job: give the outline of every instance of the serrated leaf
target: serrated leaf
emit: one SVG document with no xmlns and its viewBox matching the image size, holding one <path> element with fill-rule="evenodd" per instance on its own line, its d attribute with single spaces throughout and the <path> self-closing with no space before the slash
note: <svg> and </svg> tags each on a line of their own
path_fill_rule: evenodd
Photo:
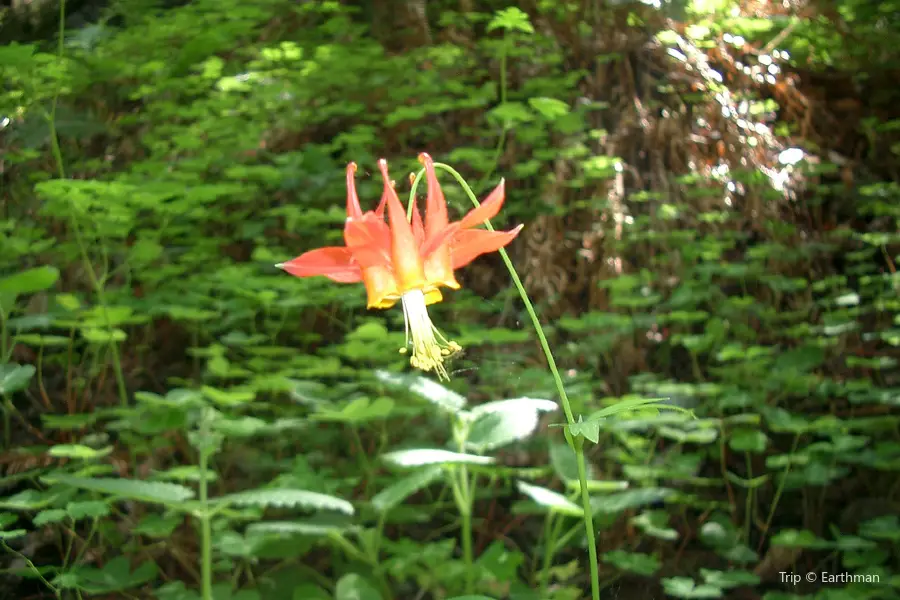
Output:
<svg viewBox="0 0 900 600">
<path fill-rule="evenodd" d="M 214 502 L 244 506 L 252 506 L 267 507 L 271 506 L 284 507 L 299 507 L 318 510 L 333 510 L 349 514 L 354 514 L 354 507 L 347 501 L 333 496 L 305 490 L 276 488 L 266 488 L 264 489 L 250 490 L 217 498 Z"/>
<path fill-rule="evenodd" d="M 421 489 L 429 485 L 441 475 L 442 471 L 438 465 L 420 470 L 395 482 L 374 496 L 371 500 L 373 507 L 380 512 L 388 511 L 401 503 L 407 498 Z"/>
<path fill-rule="evenodd" d="M 404 467 L 411 467 L 440 464 L 490 464 L 494 462 L 494 458 L 464 453 L 459 453 L 441 449 L 412 449 L 392 452 L 384 455 L 382 459 L 393 464 Z"/>
<path fill-rule="evenodd" d="M 105 494 L 121 498 L 128 498 L 141 501 L 171 505 L 176 505 L 191 499 L 195 496 L 194 491 L 184 486 L 170 483 L 141 481 L 126 479 L 104 478 L 84 478 L 65 475 L 53 475 L 40 478 L 46 483 L 57 483 Z"/>
<path fill-rule="evenodd" d="M 449 389 L 433 381 L 420 376 L 398 375 L 383 371 L 377 371 L 376 375 L 384 384 L 405 389 L 438 406 L 447 412 L 456 413 L 463 409 L 467 403 L 464 397 Z"/>
<path fill-rule="evenodd" d="M 496 449 L 527 437 L 533 433 L 538 424 L 540 411 L 552 411 L 558 408 L 554 401 L 528 398 L 519 398 L 486 403 L 475 408 L 470 412 L 476 419 L 471 428 L 466 444 L 467 448 L 480 452 Z"/>
<path fill-rule="evenodd" d="M 545 488 L 529 484 L 522 481 L 517 481 L 517 486 L 520 491 L 528 496 L 539 505 L 555 512 L 579 518 L 583 516 L 583 509 L 558 492 Z"/>
<path fill-rule="evenodd" d="M 332 522 L 321 520 L 310 520 L 300 521 L 268 521 L 251 524 L 247 529 L 247 535 L 274 535 L 289 536 L 293 535 L 320 536 L 345 531 L 353 525 L 348 522 Z"/>
</svg>

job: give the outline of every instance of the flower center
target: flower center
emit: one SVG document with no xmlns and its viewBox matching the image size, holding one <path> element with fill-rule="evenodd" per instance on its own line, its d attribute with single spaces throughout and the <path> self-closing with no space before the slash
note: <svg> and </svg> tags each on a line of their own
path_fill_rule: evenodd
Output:
<svg viewBox="0 0 900 600">
<path fill-rule="evenodd" d="M 402 294 L 401 299 L 404 312 L 406 333 L 406 346 L 412 346 L 410 364 L 414 367 L 427 372 L 434 370 L 440 379 L 449 381 L 449 376 L 443 363 L 444 359 L 449 357 L 462 349 L 458 343 L 446 339 L 433 324 L 428 314 L 423 291 L 416 289 Z M 407 348 L 403 347 L 400 352 L 407 353 Z"/>
</svg>

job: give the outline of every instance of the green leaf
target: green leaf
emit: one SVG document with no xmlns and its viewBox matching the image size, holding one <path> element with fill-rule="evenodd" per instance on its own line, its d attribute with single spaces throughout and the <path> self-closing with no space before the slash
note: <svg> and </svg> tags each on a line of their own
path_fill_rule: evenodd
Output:
<svg viewBox="0 0 900 600">
<path fill-rule="evenodd" d="M 245 390 L 236 388 L 225 390 L 208 386 L 202 386 L 201 391 L 205 397 L 222 406 L 232 406 L 244 404 L 253 401 L 256 396 L 256 392 L 252 390 Z"/>
<path fill-rule="evenodd" d="M 264 488 L 227 495 L 216 499 L 216 503 L 266 507 L 272 506 L 283 507 L 298 507 L 317 510 L 332 510 L 350 514 L 354 513 L 353 505 L 345 500 L 333 496 L 305 490 L 274 488 Z"/>
<path fill-rule="evenodd" d="M 289 536 L 294 535 L 317 536 L 325 536 L 331 533 L 338 533 L 350 529 L 352 524 L 348 522 L 343 523 L 309 519 L 302 521 L 266 521 L 249 525 L 247 529 L 247 535 L 266 535 Z"/>
<path fill-rule="evenodd" d="M 732 433 L 729 439 L 729 445 L 732 450 L 738 451 L 758 453 L 765 451 L 768 443 L 768 438 L 762 431 L 749 429 L 740 429 Z"/>
<path fill-rule="evenodd" d="M 34 526 L 42 526 L 51 523 L 57 523 L 63 521 L 68 515 L 66 511 L 62 509 L 49 509 L 40 512 L 35 515 L 33 519 Z"/>
<path fill-rule="evenodd" d="M 564 481 L 568 482 L 573 481 L 577 482 L 579 478 L 577 457 L 573 449 L 567 443 L 551 441 L 548 437 L 549 445 L 549 455 L 551 464 L 557 476 Z M 593 480 L 593 466 L 590 462 L 586 462 L 585 466 L 586 470 L 586 477 L 588 481 Z"/>
<path fill-rule="evenodd" d="M 440 464 L 478 464 L 482 465 L 494 463 L 494 459 L 490 457 L 461 453 L 440 449 L 412 449 L 392 452 L 384 455 L 383 460 L 401 467 L 413 467 Z"/>
<path fill-rule="evenodd" d="M 25 67 L 32 63 L 36 47 L 34 44 L 20 44 L 16 42 L 9 45 L 0 46 L 0 65 L 17 68 Z"/>
<path fill-rule="evenodd" d="M 466 447 L 479 452 L 496 449 L 527 437 L 532 434 L 538 425 L 539 413 L 553 411 L 558 408 L 557 404 L 549 400 L 527 398 L 526 397 L 485 403 L 471 410 L 471 414 L 475 419 L 466 442 Z"/>
<path fill-rule="evenodd" d="M 66 511 L 73 520 L 77 521 L 86 518 L 101 518 L 107 516 L 110 512 L 108 504 L 101 501 L 82 501 L 78 502 L 71 502 L 67 504 Z"/>
<path fill-rule="evenodd" d="M 555 120 L 569 113 L 569 107 L 567 103 L 557 99 L 545 97 L 536 97 L 534 98 L 529 98 L 528 102 L 532 109 L 548 120 Z"/>
<path fill-rule="evenodd" d="M 312 415 L 312 419 L 326 421 L 360 423 L 376 419 L 388 417 L 395 403 L 390 398 L 380 397 L 372 401 L 367 398 L 363 397 L 354 400 L 339 410 L 332 410 L 324 408 Z"/>
<path fill-rule="evenodd" d="M 88 446 L 77 444 L 60 444 L 54 446 L 49 449 L 48 454 L 55 457 L 85 460 L 92 460 L 104 457 L 110 454 L 113 450 L 113 446 L 107 446 L 101 449 L 95 449 Z"/>
<path fill-rule="evenodd" d="M 155 479 L 171 481 L 185 481 L 198 482 L 205 476 L 206 482 L 214 482 L 218 480 L 218 475 L 215 471 L 208 469 L 204 472 L 196 465 L 184 465 L 171 468 L 165 471 L 157 471 L 153 473 Z"/>
<path fill-rule="evenodd" d="M 699 599 L 718 598 L 722 597 L 722 590 L 718 587 L 706 584 L 696 585 L 693 579 L 686 577 L 674 577 L 670 578 L 663 578 L 662 582 L 664 589 L 667 594 L 678 598 L 695 599 Z"/>
<path fill-rule="evenodd" d="M 88 343 L 97 344 L 119 343 L 123 342 L 127 339 L 127 335 L 125 331 L 119 328 L 112 328 L 82 327 L 80 330 L 81 335 Z"/>
<path fill-rule="evenodd" d="M 398 375 L 384 371 L 377 371 L 376 375 L 384 384 L 408 390 L 445 411 L 454 414 L 463 409 L 468 404 L 464 397 L 449 389 L 433 381 L 420 376 Z"/>
<path fill-rule="evenodd" d="M 660 510 L 655 510 L 651 511 L 645 511 L 630 521 L 646 534 L 655 537 L 665 540 L 671 541 L 678 538 L 678 532 L 668 526 L 669 515 L 665 512 Z"/>
<path fill-rule="evenodd" d="M 704 579 L 706 584 L 725 589 L 734 587 L 745 586 L 754 586 L 760 583 L 760 577 L 748 571 L 734 570 L 727 572 L 700 568 L 700 573 Z"/>
<path fill-rule="evenodd" d="M 59 270 L 51 266 L 44 266 L 26 270 L 16 274 L 0 279 L 0 293 L 3 293 L 15 295 L 28 294 L 45 290 L 53 286 L 59 278 Z"/>
<path fill-rule="evenodd" d="M 578 415 L 578 420 L 570 425 L 567 426 L 572 436 L 577 437 L 582 436 L 595 444 L 599 442 L 599 438 L 600 420 L 590 421 L 584 422 L 582 415 Z"/>
<path fill-rule="evenodd" d="M 74 577 L 70 585 L 60 585 L 64 588 L 78 588 L 92 595 L 107 594 L 139 586 L 149 582 L 156 577 L 158 569 L 154 562 L 147 561 L 131 572 L 129 560 L 124 557 L 116 557 L 107 562 L 102 569 L 91 567 L 80 567 L 73 571 Z"/>
<path fill-rule="evenodd" d="M 621 570 L 630 572 L 647 577 L 651 576 L 660 569 L 661 563 L 656 557 L 652 555 L 634 552 L 628 552 L 620 550 L 614 550 L 603 555 L 603 560 L 613 565 L 617 568 Z"/>
<path fill-rule="evenodd" d="M 191 489 L 177 484 L 158 482 L 150 482 L 126 479 L 102 478 L 85 478 L 56 474 L 55 475 L 42 477 L 41 480 L 47 483 L 57 483 L 122 498 L 128 498 L 140 501 L 170 505 L 176 505 L 193 498 L 195 494 Z"/>
<path fill-rule="evenodd" d="M 146 536 L 157 539 L 169 538 L 176 528 L 184 522 L 184 515 L 175 513 L 167 515 L 147 514 L 131 531 L 132 533 Z"/>
<path fill-rule="evenodd" d="M 440 466 L 432 466 L 411 474 L 395 482 L 374 496 L 371 500 L 372 506 L 380 512 L 385 512 L 400 504 L 407 498 L 435 481 L 442 473 Z"/>
<path fill-rule="evenodd" d="M 582 517 L 584 513 L 582 508 L 558 492 L 545 488 L 529 484 L 522 481 L 517 481 L 517 486 L 520 491 L 528 496 L 539 505 L 548 509 L 553 512 L 575 517 Z"/>
<path fill-rule="evenodd" d="M 366 579 L 355 573 L 349 573 L 340 578 L 335 587 L 335 591 L 334 600 L 382 600 L 382 596 L 374 585 Z"/>
<path fill-rule="evenodd" d="M 488 23 L 487 30 L 489 32 L 499 28 L 508 31 L 518 31 L 530 34 L 534 33 L 534 29 L 530 21 L 528 14 L 516 7 L 509 7 L 498 11 L 490 22 Z"/>
<path fill-rule="evenodd" d="M 0 364 L 0 394 L 11 394 L 26 388 L 30 380 L 36 372 L 34 365 L 20 365 L 12 363 L 6 364 Z"/>
</svg>

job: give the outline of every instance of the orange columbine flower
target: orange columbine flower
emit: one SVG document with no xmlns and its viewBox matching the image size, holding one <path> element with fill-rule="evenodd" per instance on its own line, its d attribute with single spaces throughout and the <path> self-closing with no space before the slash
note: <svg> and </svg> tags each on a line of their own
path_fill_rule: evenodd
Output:
<svg viewBox="0 0 900 600">
<path fill-rule="evenodd" d="M 426 306 L 442 300 L 441 286 L 457 289 L 461 286 L 455 279 L 454 270 L 466 265 L 480 255 L 495 251 L 508 244 L 521 231 L 521 225 L 510 231 L 501 232 L 473 229 L 479 224 L 495 216 L 503 205 L 505 188 L 502 180 L 483 203 L 456 222 L 449 222 L 445 198 L 438 182 L 431 157 L 423 152 L 418 158 L 425 166 L 428 188 L 424 223 L 413 199 L 412 222 L 407 220 L 406 212 L 398 197 L 388 173 L 387 163 L 383 158 L 378 162 L 384 184 L 382 198 L 375 211 L 362 212 L 355 184 L 356 163 L 350 163 L 346 169 L 347 187 L 347 218 L 344 229 L 345 246 L 315 249 L 278 266 L 296 277 L 324 276 L 341 283 L 364 282 L 370 308 L 386 309 L 401 301 L 406 324 L 406 345 L 412 346 L 411 365 L 425 371 L 434 370 L 441 379 L 449 379 L 443 360 L 461 349 L 456 342 L 447 340 L 431 322 Z M 383 218 L 386 207 L 388 223 Z"/>
</svg>

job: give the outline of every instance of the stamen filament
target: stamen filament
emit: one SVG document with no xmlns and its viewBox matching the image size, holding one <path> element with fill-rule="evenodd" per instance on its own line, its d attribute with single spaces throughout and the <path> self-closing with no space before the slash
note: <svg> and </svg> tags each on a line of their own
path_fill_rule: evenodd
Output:
<svg viewBox="0 0 900 600">
<path fill-rule="evenodd" d="M 401 295 L 405 321 L 406 345 L 412 347 L 410 364 L 414 367 L 427 372 L 434 370 L 441 380 L 450 380 L 443 361 L 461 350 L 461 346 L 454 341 L 447 339 L 433 324 L 428 314 L 423 290 L 412 290 Z M 403 348 L 400 352 L 405 352 L 407 348 Z"/>
</svg>

